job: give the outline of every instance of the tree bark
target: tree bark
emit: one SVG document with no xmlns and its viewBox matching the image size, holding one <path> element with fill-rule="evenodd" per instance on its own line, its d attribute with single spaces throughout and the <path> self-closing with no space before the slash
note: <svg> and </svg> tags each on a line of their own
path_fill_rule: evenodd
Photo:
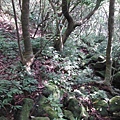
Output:
<svg viewBox="0 0 120 120">
<path fill-rule="evenodd" d="M 33 56 L 34 58 L 33 54 L 32 43 L 31 45 L 29 30 L 29 0 L 22 0 L 22 12 L 21 16 L 22 28 L 22 32 L 24 43 L 24 55 L 23 53 L 26 62 L 24 63 L 29 66 L 30 66 L 33 60 Z"/>
<path fill-rule="evenodd" d="M 17 21 L 16 9 L 15 8 L 14 0 L 12 0 L 12 5 L 14 14 L 14 18 L 16 27 L 17 37 L 18 46 L 20 57 L 21 62 L 24 63 L 24 60 L 21 48 L 20 41 L 19 31 Z"/>
<path fill-rule="evenodd" d="M 74 19 L 72 17 L 69 13 L 68 6 L 68 2 L 67 1 L 69 0 L 62 0 L 62 12 L 65 18 L 67 19 L 68 25 L 65 32 L 64 32 L 62 36 L 60 36 L 60 38 L 56 40 L 55 40 L 54 44 L 54 48 L 59 51 L 62 51 L 63 50 L 63 46 L 69 36 L 74 30 L 77 26 L 81 26 L 83 24 L 88 20 L 90 19 L 90 18 L 95 12 L 99 7 L 101 2 L 101 0 L 97 0 L 95 8 L 85 17 L 81 20 L 79 21 L 72 20 Z"/>
<path fill-rule="evenodd" d="M 0 10 L 2 10 L 2 0 L 0 0 Z"/>
<path fill-rule="evenodd" d="M 110 0 L 109 7 L 109 11 L 108 26 L 108 40 L 106 52 L 106 70 L 104 83 L 109 86 L 110 84 L 111 86 L 111 75 L 112 63 L 112 59 L 111 55 L 112 53 L 112 45 L 114 30 L 114 8 L 115 0 Z"/>
</svg>

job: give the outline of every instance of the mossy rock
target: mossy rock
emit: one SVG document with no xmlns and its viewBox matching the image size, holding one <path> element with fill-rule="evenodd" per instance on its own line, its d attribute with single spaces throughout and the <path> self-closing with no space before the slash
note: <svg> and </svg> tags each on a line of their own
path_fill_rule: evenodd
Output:
<svg viewBox="0 0 120 120">
<path fill-rule="evenodd" d="M 59 88 L 55 85 L 51 83 L 52 84 L 46 84 L 42 92 L 42 94 L 46 97 L 50 97 L 48 96 L 52 94 L 54 97 L 55 98 L 60 98 L 60 92 Z"/>
<path fill-rule="evenodd" d="M 64 117 L 67 119 L 71 120 L 75 120 L 75 119 L 71 111 L 67 110 L 64 110 L 63 113 L 64 113 Z"/>
<path fill-rule="evenodd" d="M 6 117 L 2 116 L 1 115 L 0 120 L 8 120 Z"/>
<path fill-rule="evenodd" d="M 119 89 L 120 89 L 120 71 L 116 73 L 113 78 L 113 83 L 112 81 L 113 86 L 114 86 Z"/>
<path fill-rule="evenodd" d="M 53 109 L 50 102 L 45 96 L 41 95 L 39 99 L 38 103 L 36 107 L 36 109 L 33 114 L 33 116 L 40 117 L 38 116 L 45 117 L 47 116 L 52 120 L 55 118 L 58 118 L 57 112 Z"/>
<path fill-rule="evenodd" d="M 117 112 L 118 111 L 119 113 L 120 109 L 120 96 L 116 96 L 112 98 L 109 100 L 109 108 L 110 112 Z"/>
<path fill-rule="evenodd" d="M 67 105 L 68 103 L 67 109 L 71 111 L 73 114 L 75 118 L 80 118 L 81 108 L 79 102 L 76 98 L 71 98 L 70 100 L 69 98 Z"/>
<path fill-rule="evenodd" d="M 115 112 L 113 113 L 113 117 L 117 119 L 119 118 L 120 120 L 120 110 L 119 112 Z"/>
<path fill-rule="evenodd" d="M 51 119 L 49 120 L 53 120 L 54 118 L 58 118 L 58 115 L 56 111 L 51 108 L 53 107 L 49 106 L 45 106 L 43 109 L 48 117 Z"/>
<path fill-rule="evenodd" d="M 97 62 L 98 61 L 98 57 L 100 56 L 96 55 L 93 55 L 91 58 L 91 62 Z"/>
<path fill-rule="evenodd" d="M 29 120 L 30 110 L 32 109 L 33 105 L 33 100 L 29 98 L 25 98 L 23 101 L 22 109 L 17 111 L 17 113 L 15 113 L 14 118 L 16 120 Z"/>
<path fill-rule="evenodd" d="M 96 75 L 103 78 L 105 77 L 105 71 L 95 71 L 95 75 Z"/>
<path fill-rule="evenodd" d="M 89 120 L 95 120 L 97 119 L 93 116 L 91 116 L 90 115 Z"/>
<path fill-rule="evenodd" d="M 38 116 L 36 117 L 40 116 L 44 117 L 46 114 L 47 113 L 43 110 L 44 106 L 48 105 L 48 103 L 49 103 L 47 98 L 45 96 L 41 95 L 40 94 L 37 104 L 36 102 L 35 110 L 33 112 L 33 116 Z"/>
<path fill-rule="evenodd" d="M 95 71 L 96 70 L 100 70 L 98 71 L 102 70 L 105 70 L 106 65 L 106 61 L 102 61 L 100 62 L 96 62 L 94 66 Z"/>
<path fill-rule="evenodd" d="M 47 117 L 36 117 L 31 120 L 51 120 Z"/>
<path fill-rule="evenodd" d="M 93 105 L 96 110 L 102 115 L 100 116 L 107 116 L 108 114 L 108 110 L 107 112 L 108 106 L 108 105 L 107 101 L 103 100 L 97 100 L 93 102 Z"/>
</svg>

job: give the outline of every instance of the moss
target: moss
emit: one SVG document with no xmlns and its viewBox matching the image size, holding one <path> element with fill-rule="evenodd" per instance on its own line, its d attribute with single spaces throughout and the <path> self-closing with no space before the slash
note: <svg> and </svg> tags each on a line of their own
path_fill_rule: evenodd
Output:
<svg viewBox="0 0 120 120">
<path fill-rule="evenodd" d="M 30 111 L 33 105 L 33 101 L 34 100 L 27 98 L 24 99 L 24 104 L 20 113 L 20 120 L 29 120 L 29 117 Z"/>
<path fill-rule="evenodd" d="M 71 111 L 73 113 L 74 117 L 79 118 L 80 117 L 81 109 L 80 104 L 79 106 L 79 101 L 75 98 L 71 98 L 68 102 L 68 104 L 67 109 Z"/>
<path fill-rule="evenodd" d="M 93 105 L 98 112 L 103 116 L 107 116 L 108 114 L 108 110 L 107 112 L 108 107 L 108 103 L 104 100 L 96 100 L 93 104 Z"/>
<path fill-rule="evenodd" d="M 31 120 L 51 120 L 47 117 L 36 117 Z"/>
<path fill-rule="evenodd" d="M 75 120 L 75 118 L 73 116 L 72 112 L 68 110 L 64 110 L 63 112 L 65 117 L 66 118 L 70 120 Z"/>
<path fill-rule="evenodd" d="M 116 96 L 112 98 L 109 100 L 110 113 L 111 112 L 113 112 L 120 111 L 120 96 Z"/>
<path fill-rule="evenodd" d="M 44 89 L 43 89 L 42 93 L 45 97 L 49 97 L 49 95 L 53 94 L 54 98 L 59 98 L 60 97 L 60 93 L 59 89 L 56 85 L 52 84 L 46 84 Z"/>
<path fill-rule="evenodd" d="M 46 113 L 51 120 L 55 119 L 53 118 L 58 118 L 57 112 L 54 110 L 49 106 L 46 106 L 43 108 Z"/>
</svg>

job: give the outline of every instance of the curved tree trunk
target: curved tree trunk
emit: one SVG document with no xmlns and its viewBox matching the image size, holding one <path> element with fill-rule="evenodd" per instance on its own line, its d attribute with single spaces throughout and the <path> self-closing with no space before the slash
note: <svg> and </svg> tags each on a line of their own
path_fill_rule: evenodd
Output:
<svg viewBox="0 0 120 120">
<path fill-rule="evenodd" d="M 32 64 L 34 56 L 33 55 L 32 45 L 30 40 L 29 27 L 29 0 L 22 0 L 22 12 L 21 16 L 22 28 L 22 32 L 24 33 L 22 33 L 24 41 L 24 53 L 23 54 L 25 59 L 25 63 L 24 64 L 28 66 L 30 66 Z"/>
<path fill-rule="evenodd" d="M 57 35 L 60 36 L 59 39 L 55 40 L 54 45 L 55 49 L 59 51 L 62 51 L 63 50 L 63 46 L 69 36 L 74 30 L 77 26 L 81 26 L 83 24 L 88 20 L 90 19 L 90 18 L 95 12 L 99 7 L 101 2 L 101 0 L 97 0 L 96 3 L 96 5 L 92 11 L 86 16 L 81 20 L 76 22 L 69 13 L 68 6 L 69 8 L 69 5 L 68 0 L 62 0 L 62 13 L 67 20 L 68 24 L 66 31 L 62 34 L 64 35 Z"/>
</svg>

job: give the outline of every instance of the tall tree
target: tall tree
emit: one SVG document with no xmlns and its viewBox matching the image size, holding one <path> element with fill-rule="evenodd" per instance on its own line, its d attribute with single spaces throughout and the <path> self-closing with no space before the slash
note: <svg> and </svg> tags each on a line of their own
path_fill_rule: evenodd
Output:
<svg viewBox="0 0 120 120">
<path fill-rule="evenodd" d="M 18 46 L 20 57 L 21 62 L 24 63 L 24 60 L 22 52 L 20 43 L 20 39 L 18 27 L 17 17 L 16 12 L 14 0 L 12 0 L 12 5 L 14 14 L 14 18 L 16 27 L 17 37 Z"/>
<path fill-rule="evenodd" d="M 2 10 L 2 0 L 0 0 L 0 10 Z"/>
<path fill-rule="evenodd" d="M 23 55 L 24 59 L 24 64 L 28 66 L 29 68 L 31 64 L 32 64 L 34 56 L 33 53 L 32 44 L 31 43 L 29 31 L 29 8 L 30 0 L 22 0 L 22 11 L 21 18 L 22 28 L 22 32 L 24 43 L 24 51 Z"/>
<path fill-rule="evenodd" d="M 112 50 L 112 45 L 114 30 L 114 10 L 115 0 L 110 0 L 109 7 L 109 11 L 108 26 L 108 40 L 106 52 L 106 70 L 104 83 L 109 86 L 111 85 L 111 76 L 112 62 L 112 57 L 111 56 L 112 52 L 111 48 Z"/>
<path fill-rule="evenodd" d="M 67 20 L 68 24 L 66 29 L 62 36 L 59 36 L 61 37 L 54 42 L 54 47 L 57 49 L 55 50 L 62 51 L 63 47 L 64 44 L 69 36 L 74 30 L 77 26 L 81 26 L 83 24 L 88 20 L 90 19 L 90 18 L 95 12 L 99 7 L 102 0 L 97 0 L 96 3 L 96 4 L 93 10 L 86 16 L 82 19 L 78 21 L 75 21 L 71 15 L 70 16 L 69 9 L 69 3 L 70 5 L 69 0 L 62 0 L 62 13 Z"/>
</svg>

